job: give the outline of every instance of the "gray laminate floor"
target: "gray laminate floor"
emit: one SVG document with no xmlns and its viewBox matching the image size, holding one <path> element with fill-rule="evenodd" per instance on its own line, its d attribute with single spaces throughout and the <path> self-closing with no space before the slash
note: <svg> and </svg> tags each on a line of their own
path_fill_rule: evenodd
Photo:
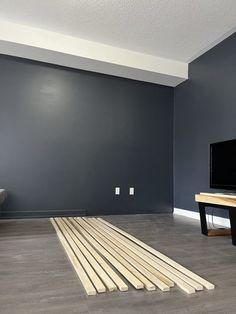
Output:
<svg viewBox="0 0 236 314">
<path fill-rule="evenodd" d="M 67 314 L 71 313 L 88 314 L 150 314 L 154 313 L 169 314 L 178 314 L 195 313 L 236 314 L 236 248 L 231 245 L 230 237 L 222 237 L 208 238 L 200 234 L 198 222 L 193 220 L 169 215 L 155 215 L 106 216 L 108 220 L 139 238 L 216 284 L 216 289 L 212 291 L 204 291 L 191 295 L 186 295 L 176 287 L 170 292 L 152 291 L 154 292 L 136 291 L 131 287 L 127 293 L 116 292 L 87 297 L 62 248 L 48 219 L 12 220 L 0 220 L 0 314 L 34 314 L 39 313 L 52 314 Z"/>
</svg>

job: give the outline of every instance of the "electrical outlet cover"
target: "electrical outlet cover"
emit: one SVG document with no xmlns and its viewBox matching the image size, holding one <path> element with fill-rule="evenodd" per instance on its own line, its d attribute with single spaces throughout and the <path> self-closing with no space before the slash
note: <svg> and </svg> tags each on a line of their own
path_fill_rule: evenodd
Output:
<svg viewBox="0 0 236 314">
<path fill-rule="evenodd" d="M 130 187 L 129 190 L 129 195 L 134 195 L 135 194 L 135 190 L 134 187 Z"/>
<path fill-rule="evenodd" d="M 120 187 L 115 187 L 115 195 L 120 195 Z"/>
</svg>

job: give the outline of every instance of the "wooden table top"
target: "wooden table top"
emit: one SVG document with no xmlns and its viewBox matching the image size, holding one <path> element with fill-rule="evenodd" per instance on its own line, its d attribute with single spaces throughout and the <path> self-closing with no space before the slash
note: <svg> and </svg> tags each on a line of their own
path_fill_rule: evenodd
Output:
<svg viewBox="0 0 236 314">
<path fill-rule="evenodd" d="M 195 200 L 196 202 L 212 204 L 226 206 L 232 207 L 236 207 L 236 196 L 231 195 L 215 194 L 207 193 L 205 194 L 195 194 Z"/>
</svg>

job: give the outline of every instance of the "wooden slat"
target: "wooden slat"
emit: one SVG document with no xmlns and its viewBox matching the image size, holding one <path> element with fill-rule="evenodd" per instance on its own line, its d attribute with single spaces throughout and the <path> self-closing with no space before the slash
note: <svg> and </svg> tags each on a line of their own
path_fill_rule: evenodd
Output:
<svg viewBox="0 0 236 314">
<path fill-rule="evenodd" d="M 80 240 L 93 256 L 101 266 L 106 272 L 113 281 L 116 284 L 120 291 L 126 291 L 128 290 L 128 286 L 125 283 L 115 272 L 107 263 L 98 253 L 90 243 L 81 235 Z M 69 218 L 70 223 L 76 228 L 79 228 L 78 227 L 78 224 L 71 218 Z M 75 232 L 76 236 L 80 235 L 77 229 L 74 229 L 74 234 Z"/>
<path fill-rule="evenodd" d="M 63 225 L 63 222 L 61 218 L 55 218 L 56 221 L 58 225 L 62 231 L 67 241 L 70 245 L 80 262 L 89 277 L 96 289 L 98 293 L 102 293 L 106 291 L 106 289 L 104 285 L 100 279 L 83 254 L 74 241 L 73 237 L 73 233 Z"/>
<path fill-rule="evenodd" d="M 139 263 L 116 245 L 115 242 L 110 241 L 105 235 L 100 232 L 99 233 L 99 228 L 98 228 L 92 224 L 92 222 L 88 222 L 89 225 L 91 223 L 91 226 L 96 235 L 97 235 L 123 258 L 133 267 L 129 268 L 136 276 L 139 280 L 143 282 L 145 288 L 149 291 L 157 290 L 155 286 L 150 279 L 149 275 L 153 275 L 150 273 Z M 159 288 L 163 291 L 169 291 L 169 287 L 162 282 L 159 281 Z"/>
<path fill-rule="evenodd" d="M 94 238 L 98 239 L 103 246 L 120 262 L 137 278 L 139 279 L 141 283 L 143 283 L 144 287 L 149 291 L 156 290 L 155 285 L 150 281 L 142 274 L 140 270 L 138 270 L 139 266 L 141 267 L 141 266 L 130 258 L 130 261 L 127 261 L 126 256 L 126 254 L 121 250 L 110 242 L 98 232 L 86 222 L 85 223 L 86 228 Z M 170 289 L 167 286 L 168 290 Z"/>
<path fill-rule="evenodd" d="M 80 229 L 79 230 L 94 247 L 97 250 L 117 269 L 136 289 L 141 289 L 145 286 L 129 271 L 118 261 L 96 240 L 91 236 L 89 232 L 87 232 L 87 231 L 81 223 L 80 221 L 75 221 L 80 225 Z"/>
<path fill-rule="evenodd" d="M 183 273 L 187 276 L 196 281 L 207 288 L 208 290 L 212 290 L 216 287 L 211 283 L 198 275 L 189 270 L 185 267 L 181 265 L 165 255 L 149 246 L 143 242 L 139 240 L 133 236 L 124 231 L 119 228 L 116 227 L 103 219 L 99 218 L 97 219 L 102 222 L 126 237 L 134 242 L 146 250 L 151 253 L 165 262 L 178 270 Z"/>
<path fill-rule="evenodd" d="M 88 296 L 89 295 L 96 295 L 96 290 L 90 280 L 76 256 L 70 246 L 67 242 L 62 232 L 59 227 L 56 223 L 53 218 L 50 218 L 50 220 L 63 247 L 67 255 L 77 274 Z"/>
<path fill-rule="evenodd" d="M 105 242 L 106 242 L 113 248 L 130 263 L 136 268 L 147 278 L 152 282 L 160 289 L 163 291 L 168 291 L 171 289 L 170 288 L 167 284 L 162 281 L 157 277 L 149 270 L 150 268 L 148 264 L 147 263 L 148 267 L 143 266 L 146 262 L 140 258 L 126 247 L 118 242 L 115 238 L 109 236 L 105 230 L 96 225 L 96 222 L 90 219 L 86 220 L 87 222 L 101 234 Z M 141 277 L 140 280 L 141 280 L 145 283 L 142 279 Z M 153 288 L 149 290 L 154 290 Z"/>
<path fill-rule="evenodd" d="M 131 247 L 124 241 L 118 237 L 109 230 L 95 218 L 90 218 L 92 219 L 88 219 L 88 222 L 93 222 L 100 230 L 100 232 L 114 243 L 124 251 L 130 256 L 133 258 L 140 264 L 148 270 L 148 277 L 152 282 L 158 286 L 159 282 L 164 283 L 169 287 L 173 287 L 174 286 L 174 282 L 167 277 L 165 276 L 155 268 L 149 264 L 148 263 L 146 257 L 147 256 L 141 256 L 141 254 L 136 250 Z"/>
<path fill-rule="evenodd" d="M 187 293 L 190 294 L 195 292 L 196 291 L 191 288 L 193 288 L 197 290 L 203 290 L 203 286 L 193 280 L 177 270 L 163 261 L 153 255 L 122 235 L 120 234 L 116 231 L 110 228 L 101 222 L 100 223 L 98 219 L 96 219 L 99 224 L 108 231 L 112 234 L 116 236 L 120 241 L 121 242 L 132 250 L 141 257 L 152 266 L 170 279 L 174 281 L 179 287 Z"/>
<path fill-rule="evenodd" d="M 114 249 L 100 236 L 98 232 L 89 226 L 82 218 L 78 218 L 77 221 L 81 223 L 83 225 L 87 232 L 89 232 L 91 236 L 95 239 L 116 259 L 116 261 L 120 262 L 133 276 L 136 282 L 136 284 L 135 288 L 138 289 L 143 289 L 145 285 L 143 281 L 142 281 L 140 277 L 142 277 L 143 280 L 143 276 L 141 276 L 140 272 L 129 263 Z"/>
<path fill-rule="evenodd" d="M 77 230 L 70 223 L 66 218 L 62 218 L 62 223 L 67 231 L 68 232 L 69 232 L 68 227 L 71 231 L 70 234 L 74 241 L 81 251 L 92 267 L 103 282 L 105 284 L 109 291 L 113 291 L 117 290 L 117 287 L 104 270 L 96 260 L 93 256 L 83 244 L 83 236 L 79 234 Z"/>
<path fill-rule="evenodd" d="M 129 241 L 126 237 L 123 242 L 123 240 L 121 235 L 116 234 L 116 235 L 124 245 L 128 246 L 127 247 L 141 258 L 143 258 L 146 262 L 159 271 L 165 276 L 167 277 L 173 281 L 184 291 L 189 294 L 191 294 L 195 292 L 195 288 L 190 285 L 180 278 L 175 275 L 175 273 L 170 272 L 170 271 L 163 267 L 155 260 L 153 260 L 148 256 L 148 252 L 147 252 L 141 248 L 135 245 L 133 242 L 129 243 Z M 110 228 L 106 227 L 110 230 L 112 229 Z M 164 262 L 162 264 L 166 266 Z M 104 225 L 102 227 L 106 228 Z"/>
</svg>

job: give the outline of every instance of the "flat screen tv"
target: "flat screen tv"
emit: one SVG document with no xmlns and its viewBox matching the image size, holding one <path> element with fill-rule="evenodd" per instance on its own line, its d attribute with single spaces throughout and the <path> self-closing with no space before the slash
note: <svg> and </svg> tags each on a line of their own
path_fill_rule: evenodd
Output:
<svg viewBox="0 0 236 314">
<path fill-rule="evenodd" d="M 222 142 L 214 143 L 210 145 L 210 187 L 212 188 L 230 190 L 236 190 L 236 139 Z"/>
</svg>

